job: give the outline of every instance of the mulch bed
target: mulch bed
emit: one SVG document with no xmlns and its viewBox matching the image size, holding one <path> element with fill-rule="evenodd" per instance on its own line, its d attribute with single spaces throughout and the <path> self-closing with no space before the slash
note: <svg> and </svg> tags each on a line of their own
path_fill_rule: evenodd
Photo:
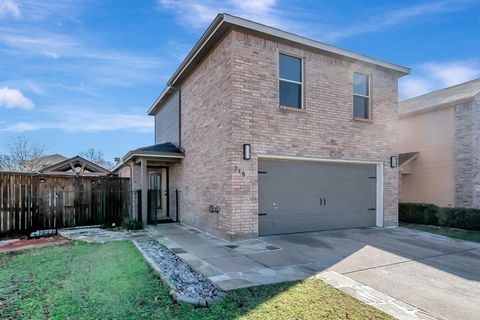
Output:
<svg viewBox="0 0 480 320">
<path fill-rule="evenodd" d="M 0 252 L 4 252 L 15 251 L 23 249 L 29 249 L 37 247 L 41 247 L 49 245 L 60 244 L 64 243 L 68 241 L 68 239 L 58 236 L 51 237 L 36 239 L 21 239 L 17 241 L 12 242 L 8 242 L 4 244 L 0 243 Z"/>
</svg>

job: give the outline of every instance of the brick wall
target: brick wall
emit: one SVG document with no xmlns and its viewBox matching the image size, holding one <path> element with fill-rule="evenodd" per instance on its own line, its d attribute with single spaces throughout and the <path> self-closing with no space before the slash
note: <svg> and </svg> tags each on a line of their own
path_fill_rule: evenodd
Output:
<svg viewBox="0 0 480 320">
<path fill-rule="evenodd" d="M 473 103 L 473 110 L 474 124 L 473 128 L 474 134 L 474 142 L 473 146 L 474 150 L 473 155 L 474 168 L 473 175 L 473 199 L 472 206 L 476 208 L 480 208 L 480 96 L 477 96 Z"/>
<path fill-rule="evenodd" d="M 232 173 L 229 160 L 230 154 L 229 150 L 232 133 L 232 123 L 230 107 L 233 88 L 231 81 L 232 66 L 231 37 L 228 36 L 216 46 L 210 54 L 185 81 L 181 86 L 181 146 L 185 151 L 186 156 L 181 163 L 170 168 L 170 187 L 180 189 L 179 217 L 181 222 L 197 227 L 217 235 L 228 238 L 232 228 L 231 222 L 232 208 Z M 210 205 L 220 206 L 220 213 L 211 213 L 208 209 Z"/>
<path fill-rule="evenodd" d="M 389 157 L 394 154 L 397 135 L 397 78 L 389 72 L 306 51 L 236 31 L 233 31 L 234 68 L 232 76 L 232 84 L 235 90 L 232 100 L 233 124 L 234 129 L 231 143 L 234 148 L 234 156 L 232 166 L 237 166 L 246 173 L 245 177 L 238 174 L 233 174 L 233 183 L 234 201 L 232 205 L 232 226 L 238 235 L 256 234 L 258 230 L 258 206 L 257 155 L 268 155 L 308 157 L 331 159 L 366 160 L 384 162 L 384 225 L 389 226 L 398 224 L 398 182 L 397 169 L 389 168 Z M 278 51 L 290 53 L 304 57 L 305 83 L 305 109 L 301 111 L 295 110 L 283 110 L 279 108 L 278 81 Z M 353 75 L 354 70 L 372 75 L 373 122 L 360 122 L 352 119 Z M 251 143 L 253 152 L 252 161 L 242 161 L 242 143 Z"/>
<path fill-rule="evenodd" d="M 177 187 L 181 190 L 180 213 L 181 221 L 233 240 L 255 236 L 258 232 L 258 200 L 257 155 L 270 155 L 377 161 L 384 163 L 384 226 L 397 225 L 398 190 L 397 169 L 389 168 L 389 156 L 394 155 L 397 136 L 397 80 L 394 75 L 386 71 L 327 56 L 305 51 L 233 30 L 211 53 L 181 86 L 182 142 L 186 155 L 181 164 L 171 168 L 171 187 Z M 305 110 L 280 110 L 278 100 L 278 54 L 280 50 L 305 57 Z M 372 74 L 373 122 L 361 122 L 352 120 L 353 78 L 354 71 Z M 242 147 L 243 143 L 251 143 L 253 152 L 251 161 L 242 160 Z M 209 203 L 222 207 L 219 214 L 208 213 Z"/>
<path fill-rule="evenodd" d="M 455 111 L 455 184 L 456 207 L 480 207 L 480 114 L 480 103 L 478 99 L 474 101 L 456 106 Z"/>
</svg>

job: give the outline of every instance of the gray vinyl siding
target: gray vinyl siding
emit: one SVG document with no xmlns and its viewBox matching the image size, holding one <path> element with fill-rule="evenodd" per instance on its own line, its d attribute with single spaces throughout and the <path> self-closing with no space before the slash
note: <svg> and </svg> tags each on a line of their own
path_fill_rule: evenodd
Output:
<svg viewBox="0 0 480 320">
<path fill-rule="evenodd" d="M 178 90 L 172 97 L 166 101 L 161 109 L 157 113 L 155 116 L 155 143 L 158 144 L 169 142 L 173 143 L 174 145 L 179 146 L 180 141 L 179 136 L 179 95 Z"/>
</svg>

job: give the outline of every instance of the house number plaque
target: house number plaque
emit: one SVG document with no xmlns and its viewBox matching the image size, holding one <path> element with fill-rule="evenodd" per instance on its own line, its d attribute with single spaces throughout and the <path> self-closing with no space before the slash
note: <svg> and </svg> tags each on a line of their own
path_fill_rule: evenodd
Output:
<svg viewBox="0 0 480 320">
<path fill-rule="evenodd" d="M 244 170 L 240 169 L 237 165 L 234 165 L 234 172 L 237 173 L 243 177 L 245 177 L 245 175 L 246 175 Z"/>
</svg>

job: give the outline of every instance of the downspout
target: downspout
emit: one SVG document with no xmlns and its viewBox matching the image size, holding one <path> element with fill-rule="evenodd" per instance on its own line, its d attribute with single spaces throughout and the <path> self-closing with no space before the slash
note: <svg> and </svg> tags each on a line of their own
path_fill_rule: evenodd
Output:
<svg viewBox="0 0 480 320">
<path fill-rule="evenodd" d="M 179 148 L 181 148 L 182 142 L 181 144 L 182 133 L 181 135 L 182 118 L 181 113 L 182 115 L 181 91 L 179 88 L 175 90 L 178 90 L 179 96 L 178 109 L 179 107 Z"/>
<path fill-rule="evenodd" d="M 179 147 L 182 151 L 182 109 L 181 90 L 179 89 L 177 89 L 179 93 Z M 176 188 L 175 193 L 175 198 L 176 204 L 175 209 L 176 207 L 176 221 L 179 222 L 180 222 L 179 211 L 179 195 L 178 188 Z"/>
</svg>

